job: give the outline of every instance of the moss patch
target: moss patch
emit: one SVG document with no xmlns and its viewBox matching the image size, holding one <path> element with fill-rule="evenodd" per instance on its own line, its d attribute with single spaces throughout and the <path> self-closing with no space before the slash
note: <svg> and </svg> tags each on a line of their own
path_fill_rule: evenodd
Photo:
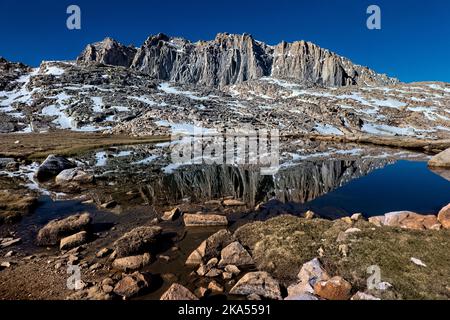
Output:
<svg viewBox="0 0 450 320">
<path fill-rule="evenodd" d="M 341 220 L 333 222 L 321 219 L 308 220 L 291 216 L 281 216 L 265 222 L 256 222 L 243 226 L 236 231 L 236 235 L 242 243 L 250 249 L 259 269 L 270 272 L 287 286 L 296 280 L 296 276 L 303 263 L 319 256 L 318 251 L 320 247 L 323 251 L 322 262 L 329 275 L 339 275 L 351 282 L 354 291 L 367 290 L 368 266 L 378 265 L 381 270 L 381 280 L 392 284 L 393 288 L 383 293 L 379 292 L 374 293 L 382 298 L 401 299 L 450 299 L 449 285 L 450 261 L 450 230 L 432 231 L 417 231 L 386 227 L 378 228 L 365 221 L 360 221 L 351 225 Z M 352 227 L 360 228 L 361 232 L 347 234 L 344 238 L 341 233 Z M 410 261 L 412 257 L 421 259 L 428 267 L 420 267 Z M 348 256 L 344 257 L 339 249 L 340 244 L 348 246 Z M 337 241 L 338 236 L 341 241 Z"/>
</svg>

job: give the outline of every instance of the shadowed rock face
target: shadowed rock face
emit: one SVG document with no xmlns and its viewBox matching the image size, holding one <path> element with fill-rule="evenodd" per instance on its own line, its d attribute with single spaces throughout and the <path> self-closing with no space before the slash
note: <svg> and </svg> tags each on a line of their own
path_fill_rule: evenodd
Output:
<svg viewBox="0 0 450 320">
<path fill-rule="evenodd" d="M 147 192 L 153 201 L 163 201 L 174 203 L 189 196 L 194 202 L 220 198 L 227 196 L 233 196 L 244 200 L 247 205 L 253 206 L 257 203 L 274 198 L 283 202 L 290 202 L 305 203 L 333 190 L 356 178 L 366 175 L 372 171 L 387 164 L 386 160 L 358 160 L 354 161 L 334 160 L 333 161 L 305 162 L 300 165 L 282 170 L 275 176 L 261 176 L 259 168 L 246 168 L 230 166 L 196 166 L 186 167 L 160 179 L 146 186 Z"/>
<path fill-rule="evenodd" d="M 199 84 L 214 87 L 221 87 L 269 76 L 282 79 L 289 78 L 307 83 L 328 86 L 344 86 L 362 84 L 375 84 L 379 85 L 394 84 L 399 81 L 376 73 L 368 68 L 357 65 L 348 60 L 309 42 L 301 41 L 290 43 L 283 42 L 275 46 L 270 46 L 255 40 L 250 34 L 236 35 L 221 33 L 212 41 L 201 41 L 194 43 L 181 38 L 172 38 L 162 34 L 150 36 L 140 48 L 136 51 L 132 48 L 124 46 L 109 38 L 103 41 L 92 45 L 88 45 L 78 59 L 78 62 L 99 62 L 107 64 L 125 66 L 144 72 L 155 78 L 190 84 Z"/>
<path fill-rule="evenodd" d="M 77 61 L 80 62 L 96 62 L 111 65 L 129 67 L 131 64 L 136 53 L 136 48 L 129 46 L 125 46 L 110 38 L 103 39 L 103 41 L 88 45 L 78 58 Z"/>
</svg>

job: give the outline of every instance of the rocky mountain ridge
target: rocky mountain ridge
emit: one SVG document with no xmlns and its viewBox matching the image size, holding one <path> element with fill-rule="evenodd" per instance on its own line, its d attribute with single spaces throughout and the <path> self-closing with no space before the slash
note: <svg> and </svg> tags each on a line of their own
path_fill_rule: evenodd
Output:
<svg viewBox="0 0 450 320">
<path fill-rule="evenodd" d="M 397 84 L 398 80 L 378 73 L 366 67 L 354 64 L 349 60 L 309 42 L 303 41 L 298 41 L 291 43 L 284 42 L 271 46 L 256 40 L 249 34 L 238 35 L 225 33 L 219 33 L 214 40 L 193 43 L 182 38 L 173 38 L 161 33 L 149 37 L 140 48 L 127 47 L 110 38 L 97 43 L 88 45 L 77 59 L 77 63 L 101 63 L 128 67 L 148 74 L 157 79 L 182 83 L 204 85 L 218 88 L 270 76 L 280 79 L 292 79 L 303 83 L 329 87 L 337 87 L 355 85 L 384 85 Z"/>
</svg>

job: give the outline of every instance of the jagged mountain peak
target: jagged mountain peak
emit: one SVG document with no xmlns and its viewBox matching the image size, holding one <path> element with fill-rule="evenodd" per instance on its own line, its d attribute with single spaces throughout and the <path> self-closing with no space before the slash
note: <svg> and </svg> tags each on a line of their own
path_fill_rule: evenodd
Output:
<svg viewBox="0 0 450 320">
<path fill-rule="evenodd" d="M 274 46 L 270 46 L 261 41 L 257 41 L 248 33 L 240 34 L 218 33 L 214 40 L 193 43 L 186 39 L 173 37 L 160 33 L 149 37 L 139 49 L 124 46 L 114 40 L 108 38 L 92 45 L 88 45 L 77 61 L 84 63 L 101 63 L 129 67 L 148 74 L 156 79 L 174 81 L 179 83 L 204 85 L 218 88 L 268 76 L 283 79 L 292 79 L 302 82 L 314 83 L 320 86 L 338 87 L 353 85 L 383 85 L 399 83 L 397 79 L 379 74 L 369 68 L 352 63 L 349 59 L 342 57 L 313 43 L 302 40 L 289 43 L 284 41 Z"/>
</svg>

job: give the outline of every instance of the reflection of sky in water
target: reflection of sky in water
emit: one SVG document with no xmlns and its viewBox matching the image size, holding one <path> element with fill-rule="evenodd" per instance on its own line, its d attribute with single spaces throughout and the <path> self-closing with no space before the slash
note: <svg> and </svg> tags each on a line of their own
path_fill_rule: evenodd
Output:
<svg viewBox="0 0 450 320">
<path fill-rule="evenodd" d="M 314 210 L 325 215 L 334 211 L 353 213 L 360 212 L 368 216 L 378 215 L 394 211 L 409 210 L 426 214 L 435 214 L 444 206 L 450 203 L 450 182 L 437 175 L 428 169 L 425 162 L 399 161 L 394 164 L 373 172 L 366 176 L 354 180 L 346 185 L 312 201 L 306 204 Z"/>
</svg>

